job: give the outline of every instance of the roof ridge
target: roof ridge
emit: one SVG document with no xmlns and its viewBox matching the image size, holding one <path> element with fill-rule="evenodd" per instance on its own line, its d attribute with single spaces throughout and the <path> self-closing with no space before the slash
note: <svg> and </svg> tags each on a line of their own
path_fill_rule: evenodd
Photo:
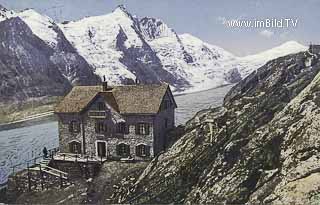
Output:
<svg viewBox="0 0 320 205">
<path fill-rule="evenodd" d="M 101 85 L 91 86 L 75 86 L 67 95 L 56 108 L 55 113 L 78 113 L 82 111 L 90 105 L 95 99 L 97 95 L 111 94 L 115 101 L 113 104 L 117 104 L 120 113 L 127 114 L 134 113 L 141 114 L 145 113 L 152 114 L 156 114 L 158 111 L 161 104 L 162 100 L 166 93 L 169 88 L 169 84 L 165 83 L 158 84 L 147 84 L 131 85 L 109 86 L 114 89 L 106 91 L 103 91 Z M 108 102 L 108 99 L 105 100 Z"/>
</svg>

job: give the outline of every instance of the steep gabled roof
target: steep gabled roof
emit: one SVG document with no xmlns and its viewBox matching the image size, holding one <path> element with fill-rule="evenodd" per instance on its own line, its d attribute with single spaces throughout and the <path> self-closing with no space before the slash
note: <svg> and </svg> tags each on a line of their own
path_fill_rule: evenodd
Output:
<svg viewBox="0 0 320 205">
<path fill-rule="evenodd" d="M 56 108 L 55 111 L 57 113 L 77 113 L 82 111 L 100 95 L 104 97 L 107 103 L 117 111 L 122 114 L 154 114 L 158 113 L 161 103 L 168 89 L 171 95 L 171 92 L 168 84 L 155 84 L 151 85 L 132 85 L 114 86 L 111 90 L 103 92 L 101 86 L 75 86 L 72 90 L 62 101 Z"/>
<path fill-rule="evenodd" d="M 75 86 L 65 97 L 58 105 L 55 109 L 56 114 L 57 113 L 77 113 L 82 111 L 91 101 L 97 94 L 97 93 L 101 91 L 101 86 Z"/>
</svg>

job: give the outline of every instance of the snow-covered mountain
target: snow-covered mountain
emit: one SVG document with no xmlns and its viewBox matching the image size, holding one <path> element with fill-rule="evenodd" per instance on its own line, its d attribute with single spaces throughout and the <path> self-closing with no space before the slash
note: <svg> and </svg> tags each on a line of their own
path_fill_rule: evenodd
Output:
<svg viewBox="0 0 320 205">
<path fill-rule="evenodd" d="M 279 46 L 273 48 L 260 53 L 243 57 L 239 58 L 238 57 L 239 62 L 242 66 L 241 74 L 244 77 L 250 74 L 253 70 L 253 69 L 258 68 L 265 64 L 266 62 L 279 57 L 288 55 L 289 54 L 301 52 L 307 50 L 307 47 L 295 41 L 289 41 L 285 43 L 284 43 Z"/>
<path fill-rule="evenodd" d="M 131 15 L 124 7 L 120 6 L 111 13 L 106 15 L 86 18 L 80 20 L 59 25 L 62 29 L 67 38 L 79 52 L 95 69 L 95 73 L 101 76 L 106 76 L 111 83 L 122 83 L 124 79 L 135 79 L 136 77 L 141 81 L 152 81 L 150 82 L 164 81 L 170 83 L 176 91 L 193 91 L 206 89 L 226 84 L 240 80 L 240 76 L 234 72 L 230 73 L 234 68 L 236 57 L 221 48 L 208 44 L 189 34 L 178 35 L 174 30 L 170 28 L 161 20 L 147 17 L 140 19 Z"/>
<path fill-rule="evenodd" d="M 245 57 L 238 57 L 227 51 L 217 46 L 211 45 L 189 34 L 178 34 L 161 20 L 149 17 L 145 17 L 140 19 L 130 14 L 123 6 L 119 6 L 111 13 L 100 16 L 87 17 L 79 20 L 57 24 L 49 17 L 42 15 L 31 9 L 24 10 L 16 13 L 0 7 L 0 22 L 15 16 L 20 18 L 29 26 L 33 33 L 55 51 L 49 58 L 57 65 L 61 73 L 73 84 L 79 81 L 85 82 L 84 79 L 94 79 L 91 73 L 93 72 L 101 78 L 106 77 L 110 84 L 132 83 L 136 78 L 143 83 L 149 83 L 166 82 L 172 85 L 174 92 L 187 92 L 203 90 L 238 81 L 270 60 L 288 54 L 306 50 L 306 47 L 295 42 L 289 42 L 280 46 L 258 54 Z"/>
<path fill-rule="evenodd" d="M 98 78 L 93 72 L 93 68 L 89 65 L 83 57 L 79 55 L 75 48 L 71 45 L 57 25 L 48 17 L 40 15 L 32 9 L 28 9 L 21 12 L 13 12 L 1 7 L 0 32 L 0 80 L 0 104 L 4 102 L 13 101 L 17 102 L 31 98 L 38 97 L 63 95 L 70 90 L 71 85 L 86 84 L 96 84 Z"/>
<path fill-rule="evenodd" d="M 106 15 L 86 18 L 77 21 L 59 25 L 62 29 L 67 38 L 78 51 L 95 69 L 95 73 L 101 76 L 106 76 L 107 80 L 113 84 L 117 84 L 124 83 L 128 81 L 133 81 L 136 77 L 143 83 L 149 83 L 166 82 L 172 85 L 174 88 L 183 90 L 190 86 L 190 83 L 184 78 L 166 70 L 163 65 L 158 55 L 148 42 L 140 26 L 139 19 L 134 17 L 123 7 L 119 7 L 111 13 Z"/>
<path fill-rule="evenodd" d="M 267 62 L 272 59 L 288 54 L 306 50 L 306 47 L 295 42 L 289 42 L 270 50 L 251 56 L 239 58 L 223 49 L 217 46 L 211 45 L 189 34 L 178 35 L 175 31 L 159 19 L 145 17 L 140 19 L 131 15 L 122 5 L 111 13 L 105 15 L 85 18 L 77 21 L 69 22 L 59 25 L 63 31 L 67 38 L 78 51 L 95 69 L 95 73 L 101 76 L 105 75 L 110 82 L 116 84 L 124 82 L 124 79 L 133 79 L 137 77 L 140 81 L 147 81 L 151 82 L 164 81 L 170 83 L 177 92 L 186 92 L 202 90 L 230 83 L 236 82 Z"/>
</svg>

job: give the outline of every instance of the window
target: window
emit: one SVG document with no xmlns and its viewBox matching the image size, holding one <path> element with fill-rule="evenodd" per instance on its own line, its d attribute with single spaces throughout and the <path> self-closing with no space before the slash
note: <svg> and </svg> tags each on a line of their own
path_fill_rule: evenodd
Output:
<svg viewBox="0 0 320 205">
<path fill-rule="evenodd" d="M 169 119 L 165 118 L 165 128 L 168 128 L 168 120 Z"/>
<path fill-rule="evenodd" d="M 107 131 L 107 127 L 105 122 L 103 121 L 97 121 L 95 127 L 96 134 L 97 133 L 106 133 Z"/>
<path fill-rule="evenodd" d="M 141 144 L 137 146 L 136 147 L 136 155 L 142 157 L 146 157 L 150 156 L 150 146 L 144 145 L 145 144 Z"/>
<path fill-rule="evenodd" d="M 164 100 L 161 106 L 161 110 L 165 110 L 171 107 L 171 103 L 170 100 Z"/>
<path fill-rule="evenodd" d="M 104 102 L 98 102 L 98 110 L 101 111 L 105 110 L 106 108 L 106 106 Z"/>
<path fill-rule="evenodd" d="M 80 124 L 76 121 L 71 121 L 69 127 L 69 131 L 73 133 L 78 133 L 80 130 Z"/>
<path fill-rule="evenodd" d="M 81 145 L 80 143 L 76 141 L 73 141 L 69 143 L 69 149 L 70 153 L 79 154 L 81 153 Z"/>
<path fill-rule="evenodd" d="M 136 134 L 144 135 L 148 135 L 150 131 L 150 127 L 149 124 L 145 123 L 138 123 L 136 126 Z"/>
<path fill-rule="evenodd" d="M 120 133 L 125 134 L 126 132 L 126 123 L 122 122 L 120 123 L 118 123 L 117 126 L 117 133 Z"/>
<path fill-rule="evenodd" d="M 117 153 L 118 156 L 125 157 L 129 157 L 130 155 L 130 146 L 126 144 L 122 143 L 118 145 L 117 145 L 116 149 Z"/>
</svg>

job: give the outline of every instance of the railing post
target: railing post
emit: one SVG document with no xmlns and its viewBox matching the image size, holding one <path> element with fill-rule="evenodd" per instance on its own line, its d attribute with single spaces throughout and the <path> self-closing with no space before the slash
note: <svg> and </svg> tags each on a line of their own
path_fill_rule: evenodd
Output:
<svg viewBox="0 0 320 205">
<path fill-rule="evenodd" d="M 65 162 L 65 154 L 63 154 L 63 159 Z"/>
<path fill-rule="evenodd" d="M 75 162 L 77 162 L 77 159 L 78 155 L 76 153 L 75 158 Z"/>
<path fill-rule="evenodd" d="M 60 171 L 60 187 L 62 190 L 63 186 L 63 182 L 62 173 Z"/>
<path fill-rule="evenodd" d="M 27 163 L 27 170 L 28 184 L 28 189 L 30 193 L 31 191 L 31 179 L 29 167 L 29 163 Z"/>
<path fill-rule="evenodd" d="M 42 169 L 41 167 L 41 164 L 39 164 L 40 171 L 41 185 L 42 190 L 44 190 L 44 184 L 43 179 L 44 181 Z"/>
</svg>

